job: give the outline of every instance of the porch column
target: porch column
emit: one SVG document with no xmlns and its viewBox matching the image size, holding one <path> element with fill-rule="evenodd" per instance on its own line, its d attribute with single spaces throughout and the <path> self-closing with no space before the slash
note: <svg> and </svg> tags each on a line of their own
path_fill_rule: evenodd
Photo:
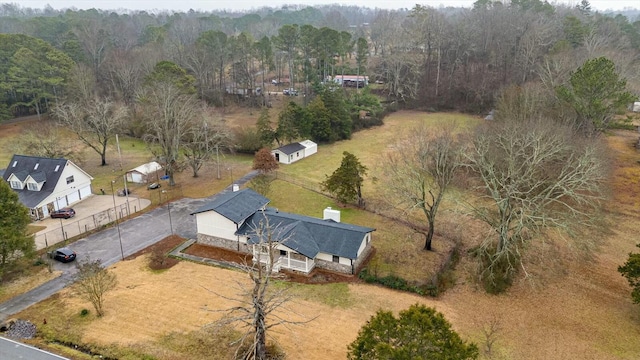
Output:
<svg viewBox="0 0 640 360">
<path fill-rule="evenodd" d="M 287 267 L 290 268 L 291 268 L 290 262 L 291 256 L 291 254 L 288 250 L 287 252 Z"/>
</svg>

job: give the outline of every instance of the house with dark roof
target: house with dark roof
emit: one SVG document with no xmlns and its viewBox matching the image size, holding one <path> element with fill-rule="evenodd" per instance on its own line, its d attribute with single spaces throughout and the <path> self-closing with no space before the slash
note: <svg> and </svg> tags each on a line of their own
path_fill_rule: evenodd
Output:
<svg viewBox="0 0 640 360">
<path fill-rule="evenodd" d="M 317 151 L 317 144 L 310 140 L 304 140 L 304 141 L 288 144 L 278 148 L 271 151 L 272 154 L 279 163 L 290 164 L 309 156 L 315 154 Z"/>
<path fill-rule="evenodd" d="M 340 222 L 340 212 L 330 208 L 324 209 L 323 219 L 283 212 L 267 207 L 269 200 L 250 189 L 244 189 L 240 191 L 222 194 L 193 213 L 196 217 L 198 243 L 253 254 L 254 261 L 267 262 L 274 260 L 274 270 L 286 269 L 309 273 L 316 267 L 351 274 L 355 274 L 371 250 L 371 234 L 375 229 Z M 276 244 L 271 248 L 265 247 L 264 227 L 267 223 L 274 235 L 271 240 Z"/>
<path fill-rule="evenodd" d="M 66 207 L 92 195 L 91 183 L 92 177 L 71 161 L 62 158 L 58 159 L 19 155 L 14 155 L 4 172 L 3 178 L 18 195 L 20 202 L 30 209 L 32 219 L 37 220 L 47 218 L 52 211 Z"/>
</svg>

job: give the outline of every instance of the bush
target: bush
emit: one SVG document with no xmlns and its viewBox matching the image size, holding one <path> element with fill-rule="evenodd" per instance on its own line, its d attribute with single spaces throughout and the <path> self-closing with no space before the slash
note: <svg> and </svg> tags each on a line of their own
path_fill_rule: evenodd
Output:
<svg viewBox="0 0 640 360">
<path fill-rule="evenodd" d="M 80 311 L 80 315 L 81 317 L 85 317 L 89 315 L 90 311 L 87 309 L 85 308 Z"/>
<path fill-rule="evenodd" d="M 409 284 L 406 280 L 394 275 L 389 275 L 382 277 L 377 277 L 376 275 L 370 274 L 367 268 L 364 268 L 359 274 L 359 278 L 363 280 L 368 283 L 377 283 L 384 286 L 392 289 L 416 293 L 420 295 L 425 295 L 425 291 L 423 288 Z"/>
</svg>

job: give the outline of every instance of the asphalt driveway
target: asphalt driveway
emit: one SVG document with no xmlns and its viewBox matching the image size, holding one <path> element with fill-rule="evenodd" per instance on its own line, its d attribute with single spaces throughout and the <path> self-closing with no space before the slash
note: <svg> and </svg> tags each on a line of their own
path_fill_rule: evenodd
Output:
<svg viewBox="0 0 640 360">
<path fill-rule="evenodd" d="M 185 198 L 168 204 L 109 228 L 72 243 L 68 247 L 75 251 L 78 255 L 77 261 L 88 258 L 101 260 L 104 266 L 109 266 L 120 261 L 125 257 L 156 243 L 173 233 L 187 239 L 192 239 L 196 237 L 196 230 L 195 217 L 190 214 L 218 195 L 214 195 L 208 198 L 196 199 Z M 32 305 L 49 297 L 72 283 L 76 272 L 75 263 L 64 263 L 54 262 L 54 269 L 63 271 L 62 275 L 24 294 L 20 295 L 0 304 L 0 321 L 27 308 Z M 253 170 L 235 183 L 242 185 L 258 173 Z M 222 192 L 232 190 L 230 186 Z"/>
</svg>

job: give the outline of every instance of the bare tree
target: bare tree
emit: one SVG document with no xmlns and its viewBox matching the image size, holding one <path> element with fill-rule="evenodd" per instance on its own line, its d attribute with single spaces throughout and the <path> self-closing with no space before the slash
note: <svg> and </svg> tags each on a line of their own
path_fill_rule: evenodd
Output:
<svg viewBox="0 0 640 360">
<path fill-rule="evenodd" d="M 387 189 L 389 202 L 395 207 L 400 208 L 409 213 L 417 210 L 423 213 L 428 223 L 428 228 L 407 220 L 407 224 L 415 230 L 425 236 L 425 250 L 431 250 L 437 212 L 447 189 L 452 182 L 457 171 L 461 165 L 462 153 L 460 144 L 453 135 L 453 127 L 428 128 L 424 125 L 412 131 L 402 140 L 395 144 L 392 152 L 388 153 L 383 163 L 383 168 L 389 182 Z"/>
<path fill-rule="evenodd" d="M 274 327 L 282 325 L 297 325 L 307 323 L 314 319 L 295 321 L 281 317 L 285 304 L 293 299 L 286 286 L 274 289 L 271 285 L 272 280 L 279 277 L 278 271 L 279 267 L 278 261 L 279 253 L 278 246 L 288 240 L 291 236 L 290 228 L 271 223 L 269 218 L 262 213 L 257 213 L 249 226 L 251 235 L 249 240 L 253 248 L 253 263 L 245 263 L 241 269 L 249 275 L 250 285 L 237 282 L 237 284 L 241 292 L 239 298 L 232 298 L 217 294 L 226 299 L 238 303 L 238 305 L 226 310 L 229 315 L 218 322 L 217 326 L 224 326 L 234 323 L 243 324 L 247 330 L 238 342 L 239 346 L 236 352 L 236 358 L 249 360 L 268 360 L 267 341 L 268 331 Z M 287 308 L 285 313 L 292 315 L 302 316 Z"/>
<path fill-rule="evenodd" d="M 221 118 L 213 115 L 205 105 L 200 113 L 203 120 L 201 124 L 197 123 L 192 125 L 188 131 L 182 148 L 188 164 L 191 168 L 193 172 L 193 177 L 198 177 L 198 173 L 202 166 L 215 154 L 216 156 L 216 165 L 219 166 L 219 150 L 228 151 L 232 149 L 232 133 L 230 129 Z"/>
<path fill-rule="evenodd" d="M 103 268 L 100 260 L 95 260 L 87 259 L 77 264 L 78 271 L 76 278 L 76 291 L 81 298 L 92 303 L 99 318 L 104 314 L 103 306 L 106 293 L 116 287 L 117 281 L 116 275 Z"/>
<path fill-rule="evenodd" d="M 144 108 L 145 124 L 148 132 L 142 137 L 154 154 L 164 166 L 166 172 L 169 177 L 170 186 L 175 185 L 174 174 L 183 168 L 180 156 L 185 140 L 198 118 L 199 107 L 195 95 L 185 93 L 175 84 L 165 81 L 156 83 L 154 87 L 148 86 L 139 97 L 139 101 Z"/>
<path fill-rule="evenodd" d="M 545 228 L 556 227 L 568 230 L 574 225 L 590 223 L 593 219 L 591 210 L 598 207 L 601 196 L 601 188 L 606 175 L 604 152 L 597 140 L 578 137 L 570 128 L 551 121 L 531 120 L 526 122 L 507 121 L 495 123 L 482 128 L 475 136 L 473 150 L 467 153 L 468 166 L 479 178 L 478 189 L 486 200 L 479 201 L 474 205 L 469 204 L 475 216 L 490 226 L 494 236 L 488 236 L 479 248 L 484 264 L 483 279 L 509 279 L 522 264 L 521 258 L 524 243 Z"/>
<path fill-rule="evenodd" d="M 86 103 L 76 102 L 70 102 L 57 104 L 53 111 L 56 118 L 63 124 L 67 125 L 78 137 L 81 141 L 101 156 L 101 166 L 107 165 L 106 158 L 106 151 L 109 139 L 114 136 L 125 120 L 128 116 L 128 111 L 126 107 L 109 99 L 104 99 L 94 98 Z"/>
<path fill-rule="evenodd" d="M 69 140 L 65 135 L 58 124 L 51 122 L 40 122 L 35 126 L 27 128 L 11 145 L 15 152 L 26 155 L 50 158 L 64 158 L 72 160 L 77 163 L 81 162 L 80 153 L 76 145 L 80 145 Z"/>
</svg>

